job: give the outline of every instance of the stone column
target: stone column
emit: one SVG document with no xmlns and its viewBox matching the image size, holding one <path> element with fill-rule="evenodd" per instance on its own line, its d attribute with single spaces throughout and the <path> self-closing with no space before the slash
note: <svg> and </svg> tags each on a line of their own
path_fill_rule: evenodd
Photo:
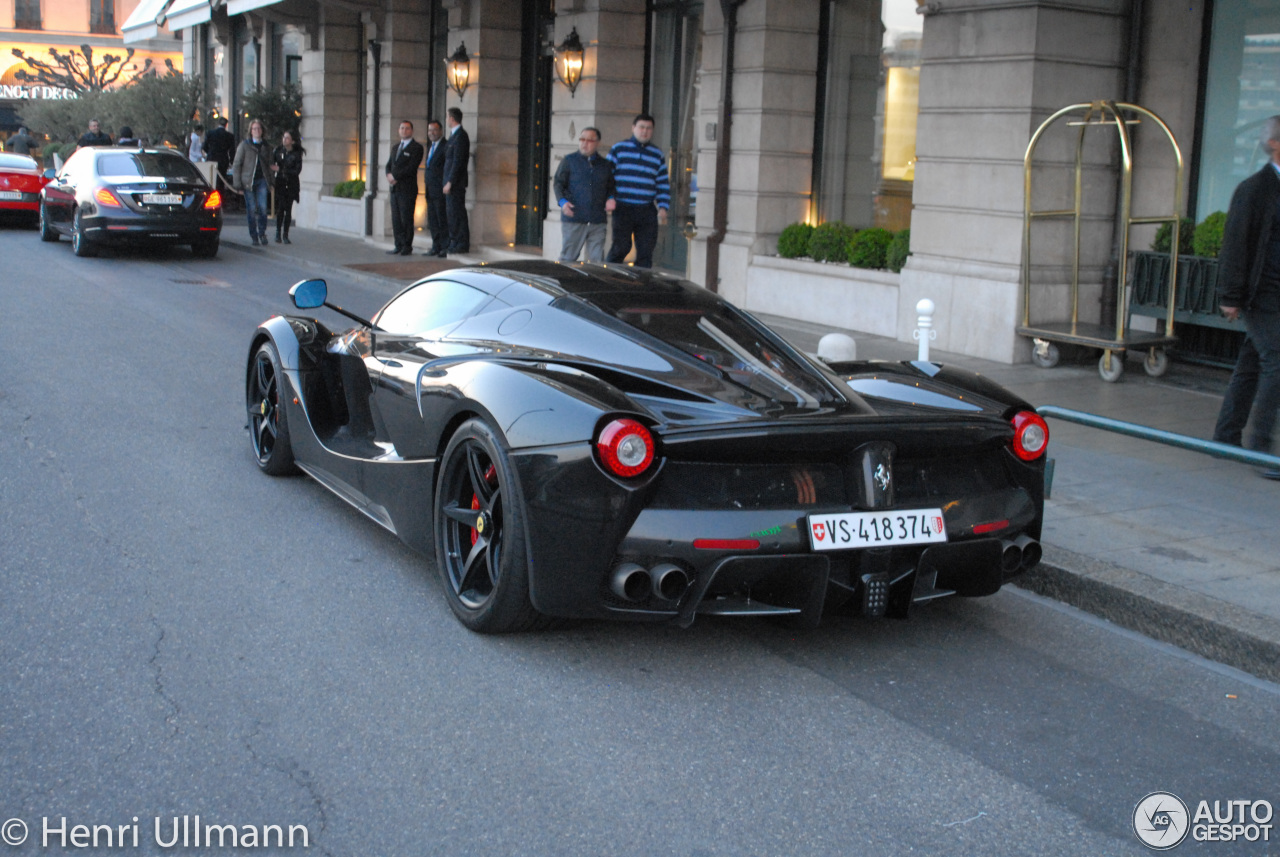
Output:
<svg viewBox="0 0 1280 857">
<path fill-rule="evenodd" d="M 465 43 L 471 61 L 469 86 L 461 98 L 451 89 L 447 90 L 446 107 L 458 107 L 463 113 L 463 126 L 470 135 L 472 160 L 467 198 L 472 250 L 481 245 L 505 246 L 514 241 L 518 167 L 517 152 L 520 105 L 520 60 L 522 12 L 519 0 L 445 0 L 449 18 L 448 52 L 452 53 L 460 43 Z"/>
<path fill-rule="evenodd" d="M 426 115 L 428 96 L 426 89 L 427 65 L 430 56 L 429 15 L 424 4 L 413 0 L 389 0 L 376 29 L 381 46 L 379 125 L 372 133 L 377 136 L 376 158 L 370 157 L 369 170 L 378 172 L 378 204 L 373 207 L 372 238 L 387 243 L 393 242 L 389 189 L 386 182 L 385 167 L 391 151 L 399 142 L 399 124 L 406 119 L 414 124 L 414 139 L 426 145 Z M 415 212 L 415 226 L 420 232 L 426 224 L 426 198 L 421 168 L 417 178 L 419 190 Z M 426 250 L 425 246 L 417 247 L 419 235 L 415 235 L 415 249 Z"/>
<path fill-rule="evenodd" d="M 1023 207 L 1023 156 L 1032 132 L 1053 112 L 1072 103 L 1121 97 L 1127 0 L 1097 0 L 1068 4 L 1050 0 L 949 0 L 929 4 L 924 30 L 911 243 L 912 254 L 901 274 L 898 309 L 898 339 L 910 339 L 917 301 L 927 297 L 936 303 L 937 348 L 1009 363 L 1029 358 L 1030 342 L 1013 331 L 1023 318 L 1020 279 Z M 1080 303 L 1082 321 L 1097 321 L 1101 276 L 1110 254 L 1117 183 L 1114 131 L 1088 130 Z M 1032 234 L 1032 323 L 1069 319 L 1067 291 L 1071 267 L 1070 220 L 1037 224 Z M 1034 205 L 1036 209 L 1070 208 L 1077 128 L 1062 128 L 1038 147 Z"/>
<path fill-rule="evenodd" d="M 642 106 L 645 63 L 645 0 L 561 0 L 558 4 L 554 40 L 558 45 L 575 27 L 586 49 L 582 79 L 575 93 L 571 96 L 566 86 L 556 80 L 552 92 L 550 180 L 565 155 L 577 151 L 579 130 L 590 125 L 601 130 L 600 155 L 606 155 L 612 144 L 631 135 L 631 122 Z M 561 246 L 560 214 L 553 189 L 548 186 L 547 223 L 543 235 L 543 256 L 549 259 L 558 259 Z M 602 67 L 600 45 L 605 45 Z M 606 253 L 611 239 L 606 237 Z"/>
<path fill-rule="evenodd" d="M 360 63 L 360 45 L 364 30 L 358 15 L 322 4 L 317 11 L 318 19 L 314 38 L 303 53 L 302 66 L 303 115 L 300 129 L 306 150 L 300 182 L 301 204 L 295 207 L 295 218 L 300 226 L 312 228 L 316 226 L 319 196 L 330 194 L 337 183 L 358 177 L 359 88 L 365 83 L 366 70 Z"/>
<path fill-rule="evenodd" d="M 785 225 L 808 218 L 812 163 L 819 12 L 817 3 L 799 4 L 785 0 L 752 0 L 738 9 L 727 230 L 720 248 L 719 291 L 727 300 L 749 307 L 747 272 L 753 255 L 774 252 L 773 243 Z M 690 270 L 693 281 L 706 284 L 706 240 L 713 228 L 718 126 L 724 21 L 718 1 L 704 5 L 702 63 L 698 101 L 698 178 L 697 235 L 692 245 Z"/>
</svg>

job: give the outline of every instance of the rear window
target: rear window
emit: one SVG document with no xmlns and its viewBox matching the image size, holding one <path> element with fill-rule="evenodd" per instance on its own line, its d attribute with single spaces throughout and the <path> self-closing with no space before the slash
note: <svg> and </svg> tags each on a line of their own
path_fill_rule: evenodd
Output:
<svg viewBox="0 0 1280 857">
<path fill-rule="evenodd" d="M 108 178 L 125 178 L 152 177 L 175 181 L 202 181 L 202 175 L 187 159 L 175 154 L 143 152 L 114 152 L 98 155 L 97 170 L 99 175 Z"/>
<path fill-rule="evenodd" d="M 717 368 L 735 383 L 780 402 L 792 402 L 803 407 L 813 407 L 832 400 L 834 395 L 813 370 L 793 357 L 788 347 L 734 308 L 714 299 L 691 300 L 686 292 L 664 300 L 665 296 L 649 295 L 629 301 L 617 294 L 596 302 L 620 320 Z"/>
<path fill-rule="evenodd" d="M 0 153 L 0 168 L 13 169 L 37 169 L 38 165 L 34 159 L 26 155 L 6 153 Z"/>
</svg>

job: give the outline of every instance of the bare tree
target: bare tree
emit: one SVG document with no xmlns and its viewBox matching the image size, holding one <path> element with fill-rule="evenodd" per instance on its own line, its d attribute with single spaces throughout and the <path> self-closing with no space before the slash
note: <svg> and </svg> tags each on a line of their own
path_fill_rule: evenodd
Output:
<svg viewBox="0 0 1280 857">
<path fill-rule="evenodd" d="M 78 52 L 71 50 L 64 53 L 55 48 L 49 48 L 47 52 L 52 58 L 51 63 L 26 55 L 21 49 L 12 48 L 13 55 L 26 62 L 35 73 L 31 73 L 24 69 L 17 71 L 15 77 L 24 83 L 45 85 L 81 93 L 102 91 L 116 83 L 135 53 L 134 48 L 128 48 L 125 56 L 109 53 L 102 54 L 100 61 L 96 62 L 91 45 L 82 44 Z M 138 77 L 154 73 L 152 59 L 146 58 L 142 69 L 137 74 L 121 83 L 122 87 L 130 86 Z M 175 71 L 171 60 L 165 59 L 164 63 L 170 73 Z"/>
</svg>

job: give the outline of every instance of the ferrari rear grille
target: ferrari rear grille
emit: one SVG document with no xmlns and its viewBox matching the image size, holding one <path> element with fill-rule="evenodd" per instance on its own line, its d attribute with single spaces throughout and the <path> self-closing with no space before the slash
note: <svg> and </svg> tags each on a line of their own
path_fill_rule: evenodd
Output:
<svg viewBox="0 0 1280 857">
<path fill-rule="evenodd" d="M 845 503 L 845 490 L 840 468 L 834 465 L 757 465 L 673 462 L 669 463 L 662 476 L 662 483 L 651 505 L 655 508 L 698 509 L 722 509 L 729 505 L 740 509 L 788 508 Z"/>
<path fill-rule="evenodd" d="M 944 502 L 959 496 L 986 494 L 1015 486 L 1008 473 L 1002 451 L 997 450 L 980 452 L 967 452 L 961 456 L 895 461 L 896 499 L 898 507 L 925 504 L 930 501 Z"/>
</svg>

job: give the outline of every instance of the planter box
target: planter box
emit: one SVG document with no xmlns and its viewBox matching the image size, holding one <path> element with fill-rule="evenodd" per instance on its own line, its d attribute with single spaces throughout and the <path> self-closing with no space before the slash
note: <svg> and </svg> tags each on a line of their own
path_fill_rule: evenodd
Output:
<svg viewBox="0 0 1280 857">
<path fill-rule="evenodd" d="M 857 268 L 835 263 L 823 263 L 770 256 L 754 256 L 748 270 L 745 308 L 754 312 L 768 313 L 819 324 L 832 325 L 896 339 L 897 331 L 900 274 L 887 271 Z"/>
<path fill-rule="evenodd" d="M 1230 322 L 1219 312 L 1216 291 L 1217 286 L 1218 262 L 1216 258 L 1192 256 L 1178 256 L 1177 295 L 1174 310 L 1174 333 L 1179 341 L 1175 352 L 1180 356 L 1224 366 L 1234 365 L 1244 333 L 1243 321 Z M 1168 302 L 1169 256 L 1164 253 L 1141 251 L 1133 254 L 1129 315 L 1147 316 L 1162 320 L 1166 317 Z"/>
<path fill-rule="evenodd" d="M 365 204 L 363 199 L 351 199 L 328 196 L 320 196 L 318 201 L 316 227 L 320 229 L 360 236 L 364 236 L 365 214 Z"/>
</svg>

